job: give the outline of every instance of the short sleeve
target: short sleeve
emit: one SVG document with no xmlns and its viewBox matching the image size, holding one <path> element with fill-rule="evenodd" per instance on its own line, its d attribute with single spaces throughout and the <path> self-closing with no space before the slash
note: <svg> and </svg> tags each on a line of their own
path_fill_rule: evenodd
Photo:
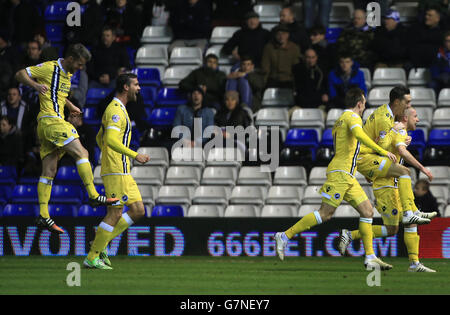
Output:
<svg viewBox="0 0 450 315">
<path fill-rule="evenodd" d="M 120 131 L 124 129 L 124 125 L 126 122 L 126 118 L 121 110 L 114 110 L 114 106 L 105 111 L 105 117 L 104 124 L 105 130 L 112 129 L 120 132 Z"/>
<path fill-rule="evenodd" d="M 48 72 L 50 66 L 49 62 L 45 62 L 34 66 L 27 67 L 26 70 L 29 76 L 34 79 L 40 79 L 44 77 Z"/>
</svg>

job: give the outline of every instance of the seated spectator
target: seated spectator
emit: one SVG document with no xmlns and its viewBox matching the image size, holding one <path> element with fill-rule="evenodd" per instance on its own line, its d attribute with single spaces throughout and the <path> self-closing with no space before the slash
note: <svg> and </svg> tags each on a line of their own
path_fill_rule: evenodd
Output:
<svg viewBox="0 0 450 315">
<path fill-rule="evenodd" d="M 142 32 L 142 22 L 141 11 L 137 10 L 132 1 L 126 0 L 116 0 L 114 6 L 110 7 L 106 14 L 106 20 L 105 24 L 111 27 L 114 31 L 117 37 L 117 42 L 137 48 L 140 46 L 140 39 Z"/>
<path fill-rule="evenodd" d="M 43 62 L 43 60 L 41 56 L 42 51 L 39 42 L 35 40 L 32 40 L 27 43 L 27 46 L 26 53 L 23 57 L 20 64 L 20 68 L 25 68 L 29 66 L 33 66 Z"/>
<path fill-rule="evenodd" d="M 441 14 L 445 15 L 448 10 L 449 2 L 448 0 L 419 0 L 418 3 L 418 21 L 423 23 L 426 12 L 429 8 L 435 8 L 441 12 Z"/>
<path fill-rule="evenodd" d="M 296 20 L 294 11 L 291 6 L 284 6 L 280 13 L 280 20 L 279 25 L 286 25 L 289 29 L 289 41 L 293 42 L 299 46 L 301 52 L 303 52 L 311 45 L 310 40 L 306 31 L 304 27 Z"/>
<path fill-rule="evenodd" d="M 415 203 L 418 209 L 422 212 L 432 212 L 436 211 L 439 215 L 440 214 L 437 201 L 435 197 L 432 194 L 429 188 L 430 184 L 427 179 L 418 179 L 414 187 Z"/>
<path fill-rule="evenodd" d="M 275 38 L 264 47 L 262 59 L 262 69 L 265 75 L 266 87 L 289 88 L 293 88 L 293 79 L 292 67 L 298 63 L 302 57 L 298 46 L 289 40 L 289 30 L 287 26 L 283 25 L 279 25 L 274 30 Z"/>
<path fill-rule="evenodd" d="M 374 38 L 371 44 L 371 48 L 377 55 L 377 63 L 374 68 L 383 67 L 402 67 L 407 57 L 407 33 L 406 29 L 400 21 L 400 16 L 398 11 L 390 10 L 384 18 L 384 26 L 376 28 Z"/>
<path fill-rule="evenodd" d="M 339 65 L 329 73 L 328 79 L 329 97 L 329 108 L 338 108 L 345 109 L 345 93 L 351 88 L 358 87 L 364 91 L 365 95 L 368 95 L 363 72 L 359 68 L 359 64 L 350 57 L 350 54 L 343 54 L 339 57 Z"/>
<path fill-rule="evenodd" d="M 214 113 L 212 109 L 204 106 L 203 104 L 204 92 L 202 87 L 198 86 L 193 89 L 191 93 L 189 103 L 186 105 L 182 105 L 177 108 L 173 124 L 174 127 L 179 126 L 186 126 L 190 131 L 189 138 L 187 134 L 180 135 L 184 140 L 184 146 L 192 147 L 196 145 L 202 145 L 209 141 L 209 139 L 203 137 L 203 133 L 206 128 L 214 125 Z M 194 130 L 201 131 L 202 138 L 195 138 Z M 200 118 L 200 120 L 195 120 L 195 118 Z M 199 125 L 194 126 L 195 122 Z"/>
<path fill-rule="evenodd" d="M 294 76 L 295 98 L 297 105 L 303 108 L 321 108 L 325 110 L 324 104 L 328 103 L 327 86 L 327 75 L 319 65 L 319 59 L 317 53 L 313 48 L 308 48 L 305 53 L 305 61 L 294 66 L 293 71 Z"/>
<path fill-rule="evenodd" d="M 36 40 L 41 48 L 41 58 L 42 62 L 56 60 L 59 56 L 59 52 L 57 48 L 50 45 L 52 44 L 48 41 L 48 40 L 44 29 L 40 31 L 36 32 L 33 39 Z"/>
<path fill-rule="evenodd" d="M 2 102 L 0 105 L 1 111 L 1 116 L 7 116 L 12 124 L 16 126 L 18 130 L 22 132 L 28 128 L 28 121 L 30 118 L 28 105 L 22 100 L 19 88 L 15 87 L 8 88 L 8 93 L 7 100 Z"/>
<path fill-rule="evenodd" d="M 6 99 L 7 91 L 12 82 L 11 82 L 14 74 L 18 69 L 18 62 L 17 58 L 18 52 L 11 46 L 9 34 L 5 30 L 0 30 L 0 99 Z"/>
<path fill-rule="evenodd" d="M 327 28 L 329 23 L 329 18 L 332 6 L 332 0 L 303 0 L 303 10 L 304 14 L 305 26 L 307 29 L 311 29 L 314 25 L 320 25 Z M 316 6 L 318 6 L 318 15 L 316 18 Z"/>
<path fill-rule="evenodd" d="M 174 40 L 169 47 L 169 54 L 174 47 L 199 47 L 204 51 L 205 49 L 211 34 L 211 11 L 209 6 L 206 2 L 199 0 L 179 0 L 176 6 L 174 5 L 170 14 L 169 22 L 174 34 Z"/>
<path fill-rule="evenodd" d="M 125 68 L 130 70 L 130 66 L 128 54 L 125 48 L 115 41 L 116 37 L 115 31 L 110 26 L 105 26 L 102 32 L 102 40 L 101 44 L 93 49 L 92 58 L 88 65 L 88 72 L 90 79 L 89 88 L 115 88 L 115 80 L 118 74 Z"/>
<path fill-rule="evenodd" d="M 81 43 L 86 46 L 97 46 L 102 32 L 103 23 L 99 23 L 99 21 L 103 21 L 104 17 L 102 9 L 96 0 L 78 0 L 78 2 L 85 11 L 81 14 L 81 26 L 71 26 L 65 25 L 64 34 L 68 44 Z"/>
<path fill-rule="evenodd" d="M 0 121 L 0 164 L 3 165 L 19 166 L 23 159 L 23 142 L 22 137 L 20 133 L 10 119 L 6 116 L 1 116 Z"/>
<path fill-rule="evenodd" d="M 440 90 L 443 88 L 450 88 L 450 31 L 447 31 L 444 36 L 444 45 L 439 49 L 438 54 L 436 58 L 434 58 L 433 62 L 430 68 L 431 76 L 431 80 L 429 84 L 429 87 L 435 90 L 436 95 L 439 95 Z"/>
<path fill-rule="evenodd" d="M 393 1 L 387 0 L 379 0 L 375 1 L 371 0 L 353 0 L 353 2 L 355 10 L 358 9 L 365 11 L 367 10 L 367 5 L 372 2 L 376 2 L 380 5 L 381 15 L 384 16 L 386 15 L 389 8 L 390 2 L 394 2 Z"/>
<path fill-rule="evenodd" d="M 69 95 L 70 98 L 73 98 L 81 109 L 84 108 L 85 103 L 88 89 L 88 77 L 87 73 L 85 69 L 81 69 L 74 73 L 71 79 L 71 89 Z"/>
<path fill-rule="evenodd" d="M 236 127 L 241 125 L 244 129 L 251 124 L 251 120 L 249 117 L 248 112 L 243 108 L 248 105 L 239 102 L 239 93 L 235 91 L 228 91 L 225 93 L 224 100 L 225 106 L 222 107 L 221 110 L 216 113 L 215 118 L 215 122 L 218 127 L 224 128 L 228 126 Z M 224 138 L 228 137 L 224 130 Z"/>
<path fill-rule="evenodd" d="M 252 59 L 250 56 L 242 56 L 240 63 L 240 67 L 227 76 L 226 91 L 233 90 L 239 93 L 241 101 L 251 108 L 253 112 L 259 111 L 265 86 L 264 75 L 259 69 L 256 69 Z"/>
<path fill-rule="evenodd" d="M 329 45 L 329 44 L 326 38 L 326 29 L 322 26 L 316 26 L 310 29 L 310 34 L 311 48 L 313 48 L 317 54 L 319 61 L 319 65 L 323 71 L 327 73 L 333 64 L 335 64 L 334 57 L 335 59 L 333 45 Z"/>
<path fill-rule="evenodd" d="M 253 0 L 228 1 L 230 0 L 213 0 L 215 5 L 215 9 L 213 13 L 213 17 L 212 26 L 239 26 L 244 19 L 247 13 L 253 10 Z"/>
<path fill-rule="evenodd" d="M 256 67 L 260 67 L 261 64 L 262 52 L 265 46 L 269 42 L 271 35 L 269 30 L 263 29 L 259 19 L 259 15 L 255 12 L 251 11 L 245 15 L 245 25 L 240 30 L 236 31 L 233 35 L 222 47 L 222 53 L 226 55 L 232 55 L 235 60 L 239 61 L 242 56 L 250 56 L 254 61 Z"/>
<path fill-rule="evenodd" d="M 435 58 L 442 43 L 444 32 L 440 25 L 441 15 L 438 9 L 434 8 L 431 8 L 426 11 L 424 23 L 417 24 L 411 27 L 408 33 L 410 35 L 408 40 L 409 44 L 409 54 L 411 63 L 413 67 L 430 67 L 432 62 Z"/>
<path fill-rule="evenodd" d="M 351 52 L 352 59 L 358 62 L 362 67 L 366 67 L 372 69 L 376 56 L 373 51 L 369 48 L 374 36 L 373 29 L 368 26 L 366 22 L 366 10 L 358 9 L 354 11 L 353 21 L 351 25 L 342 31 L 337 41 L 337 51 L 338 55 L 343 52 Z"/>
<path fill-rule="evenodd" d="M 226 77 L 225 73 L 219 70 L 218 65 L 218 57 L 213 54 L 208 54 L 205 58 L 204 65 L 194 70 L 185 78 L 179 82 L 179 88 L 186 93 L 191 91 L 196 87 L 201 86 L 204 93 L 204 99 L 203 101 L 204 105 L 218 109 L 220 108 L 220 104 L 225 91 Z"/>
</svg>

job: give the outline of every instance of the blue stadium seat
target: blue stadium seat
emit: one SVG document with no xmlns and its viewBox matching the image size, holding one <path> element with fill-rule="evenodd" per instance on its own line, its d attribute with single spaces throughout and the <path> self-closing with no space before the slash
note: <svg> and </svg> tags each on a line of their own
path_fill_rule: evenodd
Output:
<svg viewBox="0 0 450 315">
<path fill-rule="evenodd" d="M 316 153 L 319 146 L 318 139 L 318 135 L 316 130 L 312 129 L 300 129 L 296 128 L 288 130 L 288 131 L 284 145 L 287 147 L 303 148 L 307 148 L 311 150 L 312 160 L 315 161 L 316 157 Z"/>
<path fill-rule="evenodd" d="M 46 7 L 44 14 L 44 16 L 46 21 L 51 21 L 64 22 L 69 11 L 67 11 L 67 5 L 71 2 L 69 1 L 56 1 Z"/>
<path fill-rule="evenodd" d="M 101 119 L 98 117 L 97 112 L 97 107 L 85 107 L 83 110 L 83 120 L 85 124 L 90 125 L 100 125 L 101 123 Z"/>
<path fill-rule="evenodd" d="M 145 213 L 145 217 L 148 217 L 149 210 L 148 206 L 145 206 L 144 204 Z M 128 206 L 124 205 L 122 213 L 125 213 L 129 210 Z"/>
<path fill-rule="evenodd" d="M 158 88 L 160 87 L 162 83 L 161 82 L 159 70 L 156 68 L 137 68 L 132 71 L 138 76 L 139 85 L 140 84 L 142 89 L 142 86 L 148 86 L 146 85 L 154 86 Z"/>
<path fill-rule="evenodd" d="M 408 131 L 408 135 L 412 137 L 411 143 L 408 147 L 408 150 L 413 151 L 417 151 L 420 160 L 422 160 L 424 151 L 426 147 L 425 137 L 424 132 L 422 129 L 418 129 L 413 131 Z"/>
<path fill-rule="evenodd" d="M 3 205 L 9 202 L 10 198 L 11 198 L 12 192 L 13 189 L 11 185 L 0 185 L 0 204 Z"/>
<path fill-rule="evenodd" d="M 428 147 L 450 147 L 450 129 L 432 129 L 429 134 L 429 136 L 427 144 Z"/>
<path fill-rule="evenodd" d="M 5 166 L 0 166 L 0 184 L 14 184 L 16 183 L 17 175 L 16 167 L 15 166 L 11 166 L 3 165 Z"/>
<path fill-rule="evenodd" d="M 34 217 L 38 216 L 39 212 L 39 206 L 34 204 L 8 204 L 4 207 L 3 212 L 3 216 L 27 216 Z"/>
<path fill-rule="evenodd" d="M 325 37 L 328 42 L 328 43 L 332 44 L 336 42 L 339 37 L 339 36 L 343 29 L 341 28 L 327 28 L 326 32 Z"/>
<path fill-rule="evenodd" d="M 153 86 L 142 86 L 140 92 L 143 98 L 145 106 L 148 107 L 153 107 L 154 104 L 156 99 L 157 93 L 157 88 Z"/>
<path fill-rule="evenodd" d="M 137 50 L 135 48 L 128 46 L 126 46 L 126 48 L 128 55 L 130 64 L 133 69 L 135 66 L 135 58 Z"/>
<path fill-rule="evenodd" d="M 28 185 L 37 185 L 37 184 L 39 181 L 39 177 L 31 177 L 25 176 L 27 177 L 20 176 L 18 182 L 19 184 Z"/>
<path fill-rule="evenodd" d="M 91 216 L 98 217 L 102 217 L 106 216 L 107 211 L 105 206 L 95 207 L 94 208 L 88 205 L 83 205 L 79 208 L 78 215 L 76 216 L 81 217 L 93 217 Z"/>
<path fill-rule="evenodd" d="M 35 185 L 16 185 L 13 190 L 11 197 L 11 202 L 16 203 L 38 203 L 37 186 Z"/>
<path fill-rule="evenodd" d="M 151 215 L 153 217 L 183 217 L 184 215 L 183 209 L 182 206 L 178 205 L 155 205 L 153 209 Z"/>
<path fill-rule="evenodd" d="M 89 105 L 96 105 L 107 96 L 111 93 L 113 89 L 103 88 L 89 88 L 86 97 L 86 104 Z"/>
<path fill-rule="evenodd" d="M 175 88 L 163 88 L 159 90 L 158 95 L 156 100 L 156 104 L 160 107 L 170 107 L 185 104 L 188 102 L 187 96 L 182 92 L 179 90 Z"/>
<path fill-rule="evenodd" d="M 65 204 L 69 203 L 76 204 L 81 204 L 83 199 L 83 191 L 81 186 L 75 185 L 53 185 L 52 190 L 50 201 L 52 203 L 58 203 Z"/>
<path fill-rule="evenodd" d="M 333 146 L 333 139 L 332 130 L 333 129 L 329 128 L 325 130 L 324 130 L 320 144 L 321 147 L 325 147 L 332 148 Z"/>
<path fill-rule="evenodd" d="M 45 27 L 46 33 L 49 41 L 53 43 L 61 43 L 63 40 L 63 25 L 61 24 L 46 24 Z"/>
<path fill-rule="evenodd" d="M 78 173 L 76 166 L 61 166 L 58 170 L 56 175 L 55 178 L 55 183 L 63 183 L 70 184 L 68 183 L 78 184 L 82 185 L 81 179 Z"/>
<path fill-rule="evenodd" d="M 78 208 L 77 206 L 70 204 L 49 204 L 49 213 L 50 217 L 60 216 L 71 217 L 76 217 Z"/>
<path fill-rule="evenodd" d="M 159 108 L 153 109 L 148 120 L 149 124 L 153 127 L 159 129 L 168 129 L 172 127 L 173 122 L 177 108 L 171 107 L 173 108 Z"/>
<path fill-rule="evenodd" d="M 105 189 L 103 185 L 95 185 L 95 188 L 100 195 L 105 195 Z M 86 189 L 82 188 L 83 200 L 82 198 L 83 203 L 88 203 L 89 197 L 87 192 Z"/>
</svg>

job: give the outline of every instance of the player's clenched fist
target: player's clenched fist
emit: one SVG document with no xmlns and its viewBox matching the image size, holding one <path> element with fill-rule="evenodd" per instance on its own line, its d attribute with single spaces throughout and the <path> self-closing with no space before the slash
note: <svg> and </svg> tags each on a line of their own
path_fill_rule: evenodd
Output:
<svg viewBox="0 0 450 315">
<path fill-rule="evenodd" d="M 35 90 L 39 92 L 40 94 L 44 94 L 48 91 L 48 87 L 46 85 L 42 84 L 36 84 L 35 86 Z"/>
<path fill-rule="evenodd" d="M 137 161 L 142 164 L 144 164 L 150 160 L 150 157 L 148 155 L 144 154 L 138 154 L 135 159 Z"/>
</svg>

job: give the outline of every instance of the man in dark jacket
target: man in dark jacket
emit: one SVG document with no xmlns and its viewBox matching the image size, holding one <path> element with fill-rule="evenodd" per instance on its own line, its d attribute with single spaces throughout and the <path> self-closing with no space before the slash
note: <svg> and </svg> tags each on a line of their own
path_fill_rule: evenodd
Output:
<svg viewBox="0 0 450 315">
<path fill-rule="evenodd" d="M 431 76 L 431 80 L 429 84 L 429 87 L 435 90 L 436 95 L 439 95 L 440 89 L 450 87 L 450 31 L 447 31 L 444 36 L 444 46 L 440 47 L 437 55 L 434 59 L 432 64 L 430 68 Z"/>
<path fill-rule="evenodd" d="M 118 42 L 124 44 L 133 46 L 134 48 L 138 48 L 140 44 L 140 38 L 143 29 L 142 24 L 142 20 L 141 11 L 138 10 L 132 2 L 133 1 L 128 2 L 128 0 L 116 0 L 115 5 L 107 11 L 106 16 L 106 20 L 105 25 L 108 25 L 113 28 L 116 33 Z"/>
<path fill-rule="evenodd" d="M 205 57 L 205 62 L 203 66 L 194 70 L 185 78 L 179 82 L 179 88 L 185 92 L 189 92 L 200 85 L 205 93 L 203 102 L 205 106 L 213 107 L 219 109 L 221 105 L 220 104 L 225 91 L 226 77 L 225 73 L 218 69 L 218 58 L 215 54 L 210 54 Z"/>
<path fill-rule="evenodd" d="M 29 108 L 27 104 L 22 100 L 19 88 L 15 87 L 10 87 L 8 90 L 7 100 L 0 104 L 1 114 L 3 116 L 8 116 L 9 120 L 16 126 L 18 130 L 22 132 L 29 128 L 28 124 L 30 118 Z"/>
<path fill-rule="evenodd" d="M 307 33 L 305 29 L 295 18 L 295 14 L 291 6 L 285 6 L 280 12 L 280 20 L 279 24 L 287 26 L 289 29 L 289 40 L 293 42 L 298 45 L 302 53 L 304 53 L 311 43 Z"/>
<path fill-rule="evenodd" d="M 414 187 L 415 203 L 418 209 L 422 212 L 433 212 L 435 211 L 439 214 L 438 204 L 436 198 L 434 197 L 429 189 L 430 183 L 425 179 L 419 179 L 416 183 Z"/>
<path fill-rule="evenodd" d="M 0 165 L 7 165 L 18 166 L 22 162 L 23 158 L 23 141 L 22 137 L 20 133 L 11 121 L 7 116 L 1 116 L 0 121 Z"/>
<path fill-rule="evenodd" d="M 270 39 L 271 35 L 270 31 L 263 29 L 259 20 L 259 15 L 251 10 L 245 17 L 246 23 L 243 28 L 235 32 L 231 38 L 223 45 L 222 52 L 226 55 L 232 55 L 237 62 L 241 56 L 247 55 L 253 58 L 256 67 L 260 67 L 263 49 Z"/>
<path fill-rule="evenodd" d="M 81 43 L 88 46 L 94 46 L 98 45 L 99 39 L 101 35 L 103 23 L 99 23 L 99 21 L 103 21 L 104 17 L 102 10 L 100 6 L 96 0 L 78 0 L 78 2 L 84 10 L 81 16 L 81 26 L 68 26 L 66 25 L 64 30 L 66 39 L 69 44 L 76 43 Z"/>
</svg>

